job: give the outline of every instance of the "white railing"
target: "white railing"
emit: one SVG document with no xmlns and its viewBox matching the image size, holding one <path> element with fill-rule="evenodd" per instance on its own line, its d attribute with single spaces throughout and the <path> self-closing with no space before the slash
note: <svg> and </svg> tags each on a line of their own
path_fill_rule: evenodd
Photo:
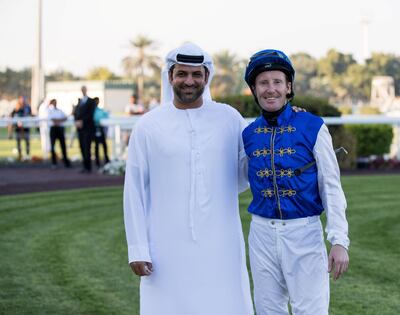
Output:
<svg viewBox="0 0 400 315">
<path fill-rule="evenodd" d="M 112 138 L 111 155 L 111 159 L 119 158 L 122 156 L 125 145 L 123 137 L 123 131 L 127 132 L 131 131 L 133 127 L 138 120 L 142 116 L 136 115 L 138 116 L 122 117 L 112 117 L 107 119 L 103 119 L 100 121 L 101 125 L 109 129 L 108 134 Z"/>
<path fill-rule="evenodd" d="M 400 116 L 396 117 L 383 115 L 345 115 L 340 117 L 323 117 L 324 122 L 328 125 L 355 124 L 392 124 L 395 130 L 395 135 L 392 146 L 392 155 L 393 155 L 400 159 Z M 101 125 L 108 128 L 108 134 L 111 139 L 112 144 L 111 149 L 111 156 L 113 159 L 122 157 L 125 145 L 123 142 L 123 131 L 129 133 L 130 131 L 141 116 L 131 116 L 129 117 L 113 116 L 109 118 L 101 120 Z M 41 119 L 37 117 L 25 117 L 19 118 L 16 117 L 12 118 L 0 118 L 0 127 L 6 127 L 11 124 L 20 122 L 23 126 L 30 127 L 40 127 L 41 123 L 47 123 L 48 119 Z M 73 126 L 74 124 L 73 117 L 69 117 L 63 126 Z M 245 118 L 248 123 L 252 122 L 256 118 Z M 71 132 L 75 132 L 75 128 L 71 128 Z"/>
<path fill-rule="evenodd" d="M 338 117 L 322 117 L 326 125 L 356 124 L 383 124 L 400 125 L 400 116 L 396 117 L 383 115 L 345 115 Z M 251 123 L 256 118 L 246 118 L 247 123 Z"/>
</svg>

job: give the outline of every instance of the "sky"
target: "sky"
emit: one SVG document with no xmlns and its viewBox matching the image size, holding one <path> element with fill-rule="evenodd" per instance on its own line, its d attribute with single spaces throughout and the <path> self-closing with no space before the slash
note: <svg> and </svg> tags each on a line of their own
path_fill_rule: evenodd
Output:
<svg viewBox="0 0 400 315">
<path fill-rule="evenodd" d="M 120 76 L 123 72 L 120 60 L 132 53 L 128 43 L 139 35 L 143 35 L 157 42 L 154 53 L 164 57 L 168 51 L 188 41 L 195 43 L 211 54 L 227 50 L 241 58 L 247 59 L 256 51 L 268 48 L 280 49 L 289 54 L 305 52 L 317 58 L 324 56 L 330 48 L 334 48 L 341 52 L 351 54 L 360 62 L 363 57 L 363 34 L 361 22 L 363 16 L 369 19 L 368 35 L 369 51 L 400 55 L 400 43 L 397 36 L 400 31 L 400 0 L 211 0 L 194 1 L 170 0 L 42 0 L 43 9 L 42 16 L 43 31 L 42 36 L 42 59 L 46 73 L 59 69 L 70 71 L 77 75 L 83 75 L 96 66 L 105 66 Z M 38 0 L 0 0 L 0 71 L 8 67 L 17 70 L 32 66 L 34 57 Z"/>
</svg>

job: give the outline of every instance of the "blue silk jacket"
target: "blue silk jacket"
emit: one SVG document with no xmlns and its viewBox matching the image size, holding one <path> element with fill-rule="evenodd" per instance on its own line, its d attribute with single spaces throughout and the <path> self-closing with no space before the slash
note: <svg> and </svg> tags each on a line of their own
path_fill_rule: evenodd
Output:
<svg viewBox="0 0 400 315">
<path fill-rule="evenodd" d="M 294 112 L 289 103 L 277 119 L 277 126 L 270 125 L 264 117 L 260 116 L 244 130 L 242 134 L 245 150 L 249 160 L 249 166 L 248 175 L 253 198 L 249 206 L 249 212 L 266 218 L 291 219 L 307 217 L 321 214 L 323 210 L 318 188 L 317 169 L 315 164 L 297 176 L 294 171 L 314 161 L 313 149 L 320 129 L 324 121 L 319 117 L 306 112 Z"/>
</svg>

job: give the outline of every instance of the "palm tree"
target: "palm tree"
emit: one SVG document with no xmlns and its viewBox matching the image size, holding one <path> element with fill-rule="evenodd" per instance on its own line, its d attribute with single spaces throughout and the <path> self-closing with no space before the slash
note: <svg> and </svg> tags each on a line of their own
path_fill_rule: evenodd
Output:
<svg viewBox="0 0 400 315">
<path fill-rule="evenodd" d="M 138 35 L 135 39 L 130 41 L 130 46 L 134 51 L 133 56 L 129 56 L 125 57 L 122 61 L 123 66 L 126 73 L 129 78 L 135 77 L 137 81 L 137 89 L 139 101 L 143 103 L 144 93 L 144 87 L 145 77 L 151 72 L 158 74 L 159 81 L 160 79 L 161 68 L 160 65 L 160 58 L 157 56 L 147 52 L 149 50 L 154 49 L 155 42 L 152 40 L 142 35 Z"/>
<path fill-rule="evenodd" d="M 109 80 L 113 80 L 117 79 L 117 76 L 110 70 L 107 67 L 103 66 L 100 66 L 90 69 L 86 76 L 87 79 L 90 80 L 102 80 L 104 81 Z"/>
<path fill-rule="evenodd" d="M 236 55 L 231 53 L 227 49 L 220 52 L 215 54 L 214 54 L 213 58 L 215 66 L 216 72 L 213 80 L 211 89 L 214 96 L 224 97 L 230 95 L 237 94 L 240 83 L 238 73 L 241 72 L 241 62 L 238 60 Z"/>
</svg>

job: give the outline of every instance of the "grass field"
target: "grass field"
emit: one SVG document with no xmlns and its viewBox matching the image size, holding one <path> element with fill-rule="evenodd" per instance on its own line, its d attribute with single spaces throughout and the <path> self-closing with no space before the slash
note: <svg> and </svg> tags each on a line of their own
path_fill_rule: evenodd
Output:
<svg viewBox="0 0 400 315">
<path fill-rule="evenodd" d="M 14 132 L 12 139 L 8 139 L 7 134 L 7 130 L 4 128 L 0 128 L 0 161 L 7 158 L 11 158 L 16 159 L 18 156 L 17 151 L 17 147 Z M 74 161 L 81 159 L 81 155 L 79 147 L 79 142 L 76 135 L 72 142 L 71 139 L 71 132 L 67 127 L 65 134 L 67 149 L 67 153 L 69 158 Z M 36 128 L 31 128 L 30 133 L 30 153 L 31 157 L 36 157 L 43 158 L 43 154 L 41 148 L 40 140 L 40 136 Z M 55 147 L 56 152 L 61 156 L 61 151 L 60 146 L 57 140 Z M 21 145 L 23 157 L 26 152 L 25 143 L 23 140 Z M 112 146 L 110 138 L 108 141 L 108 152 L 110 155 Z M 100 152 L 100 157 L 103 158 L 103 150 L 101 147 Z M 94 157 L 94 145 L 93 143 L 92 154 Z"/>
<path fill-rule="evenodd" d="M 8 140 L 7 132 L 7 128 L 0 128 L 0 159 L 11 158 L 17 158 L 18 155 L 16 150 L 16 146 L 15 133 L 13 133 L 13 138 Z M 30 128 L 30 156 L 42 157 L 42 154 L 40 141 L 40 137 L 39 133 L 36 128 Z M 68 128 L 65 134 L 66 139 L 67 150 L 69 157 L 73 157 L 80 158 L 79 144 L 77 138 L 72 142 L 72 146 L 70 146 L 70 133 Z M 23 140 L 21 146 L 23 155 L 25 155 L 25 143 Z M 61 152 L 58 142 L 56 144 L 56 152 Z"/>
<path fill-rule="evenodd" d="M 0 314 L 138 314 L 138 280 L 128 268 L 122 214 L 122 187 L 116 187 L 0 197 Z M 344 277 L 331 285 L 331 314 L 342 315 L 386 315 L 400 313 L 400 248 L 400 176 L 381 176 L 343 177 L 343 183 L 348 201 L 348 218 L 350 226 L 351 247 L 350 254 L 350 269 Z M 245 192 L 240 199 L 244 231 L 247 238 L 250 217 L 244 210 L 251 197 Z"/>
</svg>

